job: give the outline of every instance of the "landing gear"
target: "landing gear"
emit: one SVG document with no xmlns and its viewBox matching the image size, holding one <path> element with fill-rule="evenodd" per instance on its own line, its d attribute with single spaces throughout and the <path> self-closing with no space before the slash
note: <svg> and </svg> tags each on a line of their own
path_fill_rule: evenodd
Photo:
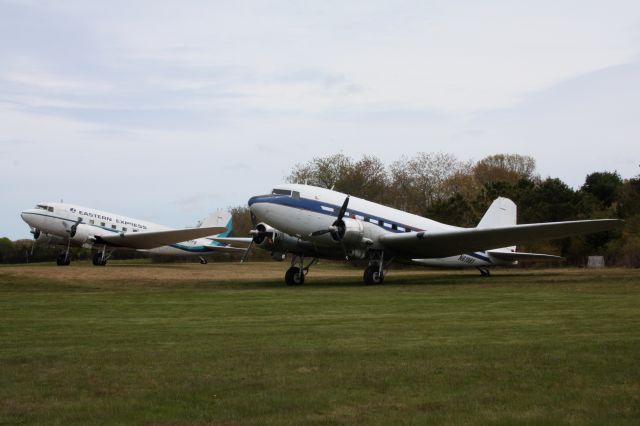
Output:
<svg viewBox="0 0 640 426">
<path fill-rule="evenodd" d="M 364 271 L 363 280 L 366 285 L 371 285 L 382 284 L 384 280 L 384 272 L 380 266 L 381 264 L 374 262 L 369 265 Z"/>
<path fill-rule="evenodd" d="M 204 265 L 208 264 L 207 258 L 206 260 L 205 258 L 201 256 L 199 257 L 200 261 L 200 264 Z"/>
<path fill-rule="evenodd" d="M 69 251 L 64 251 L 66 252 L 61 252 L 57 257 L 56 262 L 58 266 L 69 266 L 71 261 Z"/>
<path fill-rule="evenodd" d="M 71 261 L 70 254 L 70 239 L 69 237 L 67 245 L 66 250 L 60 253 L 57 257 L 56 262 L 58 266 L 69 266 Z"/>
<path fill-rule="evenodd" d="M 385 276 L 385 272 L 390 263 L 393 261 L 393 256 L 384 266 L 384 252 L 371 250 L 369 253 L 370 255 L 370 259 L 369 264 L 365 270 L 363 276 L 363 280 L 366 285 L 372 285 L 383 284 Z"/>
<path fill-rule="evenodd" d="M 301 256 L 293 254 L 291 262 L 291 267 L 287 271 L 285 275 L 285 282 L 287 286 L 302 285 L 304 282 L 306 274 L 308 274 L 310 268 L 313 264 L 317 262 L 317 258 L 314 258 L 305 268 L 304 263 L 304 256 Z M 297 262 L 299 266 L 294 266 Z"/>
<path fill-rule="evenodd" d="M 94 266 L 105 266 L 107 262 L 107 260 L 105 259 L 103 259 L 103 255 L 101 252 L 97 252 L 93 254 L 92 258 L 92 262 Z"/>
<path fill-rule="evenodd" d="M 489 269 L 485 267 L 479 267 L 477 268 L 480 272 L 482 277 L 490 277 L 491 274 Z"/>
<path fill-rule="evenodd" d="M 92 257 L 92 261 L 93 265 L 98 266 L 104 266 L 106 265 L 108 260 L 113 253 L 113 249 L 107 256 L 106 249 L 106 245 L 104 245 L 101 251 L 95 252 Z"/>
<path fill-rule="evenodd" d="M 287 271 L 285 275 L 285 282 L 287 286 L 300 285 L 304 283 L 305 276 L 304 271 L 297 267 L 290 267 Z"/>
</svg>

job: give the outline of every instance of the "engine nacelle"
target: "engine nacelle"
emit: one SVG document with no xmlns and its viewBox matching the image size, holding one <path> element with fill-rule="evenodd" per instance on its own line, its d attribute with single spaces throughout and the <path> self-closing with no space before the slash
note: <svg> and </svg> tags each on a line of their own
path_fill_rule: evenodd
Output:
<svg viewBox="0 0 640 426">
<path fill-rule="evenodd" d="M 94 235 L 93 228 L 87 225 L 81 223 L 74 227 L 75 232 L 71 231 L 71 240 L 75 243 L 81 245 L 94 240 Z"/>
<path fill-rule="evenodd" d="M 331 233 L 332 238 L 335 241 L 341 241 L 345 246 L 356 247 L 363 245 L 363 240 L 365 235 L 363 222 L 355 219 L 346 218 L 342 220 L 342 224 L 338 225 L 339 229 L 338 234 Z"/>
<path fill-rule="evenodd" d="M 258 246 L 263 249 L 280 255 L 280 260 L 282 254 L 290 252 L 306 255 L 315 255 L 316 250 L 312 244 L 277 230 L 263 223 L 259 223 L 256 227 L 255 234 L 252 241 Z"/>
</svg>

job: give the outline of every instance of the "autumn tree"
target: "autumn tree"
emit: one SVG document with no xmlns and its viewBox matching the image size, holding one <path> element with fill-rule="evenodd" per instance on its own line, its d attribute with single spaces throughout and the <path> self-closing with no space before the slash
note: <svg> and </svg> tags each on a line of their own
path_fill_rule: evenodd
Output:
<svg viewBox="0 0 640 426">
<path fill-rule="evenodd" d="M 396 191 L 395 202 L 404 209 L 417 214 L 425 215 L 430 206 L 455 194 L 455 189 L 450 178 L 468 169 L 470 165 L 459 160 L 452 154 L 420 152 L 410 159 L 403 157 L 390 165 L 390 184 Z"/>
<path fill-rule="evenodd" d="M 473 168 L 473 173 L 476 180 L 481 186 L 491 182 L 504 182 L 515 183 L 522 179 L 537 180 L 537 176 L 535 173 L 536 167 L 536 163 L 534 158 L 517 154 L 497 154 L 486 157 L 475 164 Z"/>
</svg>

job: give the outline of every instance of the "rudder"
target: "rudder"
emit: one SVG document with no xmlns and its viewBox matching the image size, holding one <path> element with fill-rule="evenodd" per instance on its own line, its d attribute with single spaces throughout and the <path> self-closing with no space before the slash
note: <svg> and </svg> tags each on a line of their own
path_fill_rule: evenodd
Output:
<svg viewBox="0 0 640 426">
<path fill-rule="evenodd" d="M 499 197 L 493 201 L 493 202 L 484 215 L 478 224 L 476 228 L 487 228 L 516 225 L 517 221 L 517 207 L 515 203 L 507 198 Z"/>
</svg>

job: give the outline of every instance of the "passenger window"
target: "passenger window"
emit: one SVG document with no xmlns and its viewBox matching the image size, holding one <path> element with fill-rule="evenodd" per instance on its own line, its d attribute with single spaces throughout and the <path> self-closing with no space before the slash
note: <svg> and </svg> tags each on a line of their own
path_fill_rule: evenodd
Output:
<svg viewBox="0 0 640 426">
<path fill-rule="evenodd" d="M 292 194 L 292 198 L 296 199 L 300 199 L 300 193 L 297 191 L 293 191 Z"/>
<path fill-rule="evenodd" d="M 378 220 L 378 225 L 380 226 L 384 226 L 384 221 L 382 220 Z"/>
<path fill-rule="evenodd" d="M 105 222 L 101 222 L 101 226 L 104 227 L 106 226 Z"/>
<path fill-rule="evenodd" d="M 116 229 L 116 225 L 114 224 L 112 224 L 111 227 L 112 229 Z"/>
<path fill-rule="evenodd" d="M 134 233 L 139 231 L 136 229 L 133 230 Z"/>
<path fill-rule="evenodd" d="M 53 212 L 54 210 L 54 208 L 52 207 L 48 207 L 48 209 L 46 209 L 50 212 Z"/>
<path fill-rule="evenodd" d="M 127 230 L 126 226 L 125 228 L 124 226 L 122 229 L 123 232 L 126 232 Z"/>
<path fill-rule="evenodd" d="M 92 218 L 90 221 L 91 226 L 92 225 L 94 225 L 94 221 Z"/>
</svg>

